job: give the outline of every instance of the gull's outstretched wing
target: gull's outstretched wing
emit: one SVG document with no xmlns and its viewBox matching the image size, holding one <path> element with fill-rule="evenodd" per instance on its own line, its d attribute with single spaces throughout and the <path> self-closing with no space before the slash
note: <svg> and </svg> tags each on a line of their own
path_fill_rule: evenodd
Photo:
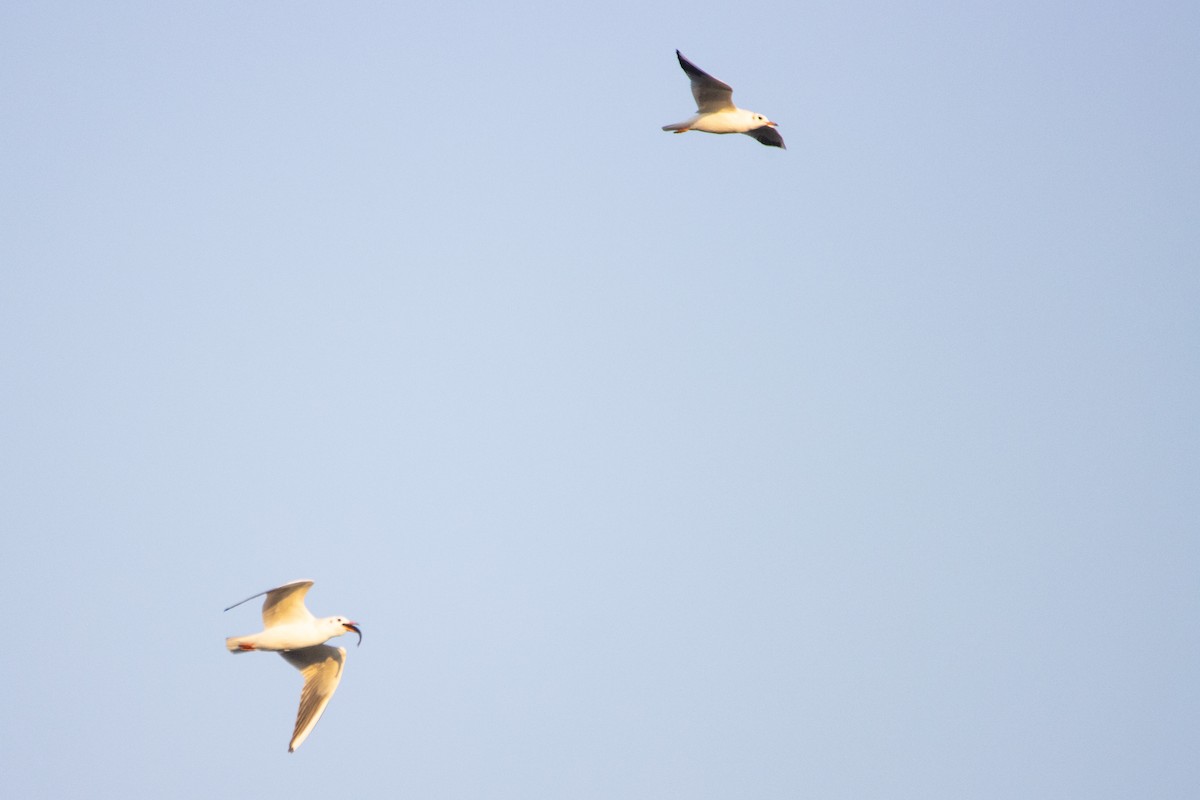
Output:
<svg viewBox="0 0 1200 800">
<path fill-rule="evenodd" d="M 262 614 L 265 629 L 277 625 L 310 620 L 314 618 L 304 604 L 304 597 L 313 584 L 313 580 L 297 580 L 272 589 L 257 593 L 225 609 L 227 611 L 250 600 L 263 595 L 268 595 L 263 605 Z"/>
<path fill-rule="evenodd" d="M 691 88 L 700 113 L 711 113 L 735 108 L 732 101 L 732 88 L 697 67 L 676 50 L 678 60 L 682 68 L 691 81 Z"/>
<path fill-rule="evenodd" d="M 773 126 L 762 126 L 745 133 L 754 138 L 762 144 L 786 149 L 782 136 Z"/>
<path fill-rule="evenodd" d="M 344 648 L 321 645 L 279 653 L 286 661 L 302 673 L 304 681 L 294 732 L 289 745 L 289 752 L 294 752 L 308 736 L 322 715 L 340 681 L 346 653 Z"/>
</svg>

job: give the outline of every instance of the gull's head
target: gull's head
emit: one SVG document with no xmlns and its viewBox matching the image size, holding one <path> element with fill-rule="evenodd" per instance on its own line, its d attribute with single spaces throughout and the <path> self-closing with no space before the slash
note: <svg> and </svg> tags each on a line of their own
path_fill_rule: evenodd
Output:
<svg viewBox="0 0 1200 800">
<path fill-rule="evenodd" d="M 352 631 L 357 634 L 358 638 L 357 645 L 361 645 L 362 634 L 358 624 L 343 617 L 334 617 L 329 619 L 331 626 L 335 629 L 334 636 L 343 635 L 348 632 Z"/>
<path fill-rule="evenodd" d="M 752 120 L 756 123 L 756 127 L 766 126 L 773 127 L 777 127 L 777 123 L 771 121 L 763 115 L 756 113 L 752 115 Z"/>
</svg>

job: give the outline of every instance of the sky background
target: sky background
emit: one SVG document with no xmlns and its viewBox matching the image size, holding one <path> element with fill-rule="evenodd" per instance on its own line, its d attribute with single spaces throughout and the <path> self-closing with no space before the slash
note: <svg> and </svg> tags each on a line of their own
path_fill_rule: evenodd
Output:
<svg viewBox="0 0 1200 800">
<path fill-rule="evenodd" d="M 789 798 L 1192 798 L 1200 776 L 1200 54 L 1196 3 L 651 2 L 595 3 L 6 3 L 0 6 L 0 530 L 0 586 L 10 628 L 0 740 L 6 794 L 17 797 Z M 257 603 L 221 612 L 248 594 L 307 576 L 313 613 L 355 618 L 365 631 L 326 715 L 297 754 L 287 754 L 301 678 L 275 655 L 228 656 L 222 637 L 259 630 Z M 778 121 L 786 152 L 740 137 L 660 132 L 695 108 L 673 49 L 735 88 L 734 101 Z"/>
</svg>

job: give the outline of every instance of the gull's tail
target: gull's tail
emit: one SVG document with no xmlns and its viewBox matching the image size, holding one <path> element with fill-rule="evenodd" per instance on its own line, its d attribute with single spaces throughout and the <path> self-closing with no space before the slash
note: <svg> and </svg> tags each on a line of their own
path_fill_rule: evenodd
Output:
<svg viewBox="0 0 1200 800">
<path fill-rule="evenodd" d="M 234 654 L 248 652 L 254 650 L 255 648 L 251 641 L 252 637 L 226 637 L 226 646 L 229 651 Z"/>
<path fill-rule="evenodd" d="M 662 131 L 686 132 L 689 128 L 689 122 L 681 122 L 662 126 Z"/>
</svg>

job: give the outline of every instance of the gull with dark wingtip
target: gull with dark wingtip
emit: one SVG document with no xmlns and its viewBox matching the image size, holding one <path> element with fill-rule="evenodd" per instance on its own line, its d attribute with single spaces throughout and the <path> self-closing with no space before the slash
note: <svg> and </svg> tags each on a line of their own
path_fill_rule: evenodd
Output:
<svg viewBox="0 0 1200 800">
<path fill-rule="evenodd" d="M 752 137 L 764 145 L 786 149 L 782 137 L 775 128 L 776 124 L 761 114 L 738 108 L 732 102 L 732 88 L 697 67 L 676 50 L 676 55 L 683 70 L 690 79 L 692 92 L 698 107 L 696 114 L 688 120 L 664 126 L 662 130 L 682 133 L 692 130 L 717 134 L 742 133 Z"/>
<path fill-rule="evenodd" d="M 340 682 L 346 655 L 346 649 L 323 644 L 330 639 L 354 631 L 361 645 L 362 634 L 358 624 L 340 616 L 321 618 L 314 617 L 304 604 L 304 596 L 314 583 L 310 580 L 298 580 L 256 594 L 225 609 L 229 610 L 259 596 L 266 595 L 262 610 L 264 630 L 260 633 L 226 639 L 227 650 L 234 654 L 261 650 L 278 653 L 302 674 L 304 681 L 299 710 L 288 752 L 294 752 L 312 731 Z"/>
</svg>

